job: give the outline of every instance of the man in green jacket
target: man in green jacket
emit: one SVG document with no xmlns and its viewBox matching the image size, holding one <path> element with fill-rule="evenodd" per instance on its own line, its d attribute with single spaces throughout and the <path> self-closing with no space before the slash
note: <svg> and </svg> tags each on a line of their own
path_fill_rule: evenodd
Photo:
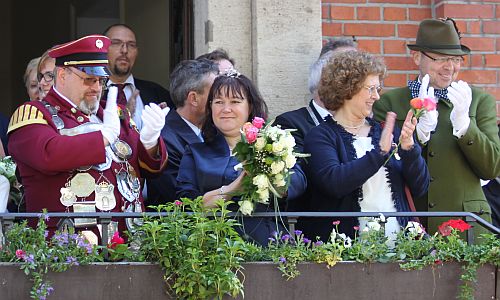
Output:
<svg viewBox="0 0 500 300">
<path fill-rule="evenodd" d="M 401 126 L 410 107 L 410 99 L 418 97 L 436 97 L 438 110 L 426 112 L 420 117 L 416 130 L 416 135 L 423 148 L 423 154 L 427 162 L 431 177 L 431 181 L 427 196 L 414 200 L 417 211 L 464 211 L 477 213 L 483 218 L 491 222 L 491 211 L 481 188 L 480 179 L 492 179 L 500 175 L 500 143 L 497 124 L 495 99 L 490 95 L 476 88 L 470 88 L 466 82 L 456 80 L 463 62 L 463 55 L 470 54 L 470 48 L 460 44 L 460 35 L 453 19 L 427 19 L 420 23 L 415 44 L 406 45 L 412 52 L 412 57 L 419 70 L 419 76 L 405 87 L 392 90 L 384 94 L 374 105 L 374 117 L 379 121 L 384 120 L 387 111 L 397 112 L 398 125 Z M 430 233 L 437 230 L 438 225 L 450 218 L 430 218 L 424 222 Z M 480 230 L 478 225 L 475 230 L 476 235 Z"/>
</svg>

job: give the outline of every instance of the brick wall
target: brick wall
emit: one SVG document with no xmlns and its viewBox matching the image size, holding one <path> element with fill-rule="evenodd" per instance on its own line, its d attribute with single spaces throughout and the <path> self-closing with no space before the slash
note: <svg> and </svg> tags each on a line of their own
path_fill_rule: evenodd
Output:
<svg viewBox="0 0 500 300">
<path fill-rule="evenodd" d="M 500 0 L 467 1 L 413 0 L 322 0 L 322 23 L 323 39 L 336 36 L 355 36 L 361 49 L 384 56 L 390 74 L 383 83 L 386 88 L 396 87 L 406 85 L 407 79 L 413 79 L 417 73 L 416 67 L 410 57 L 410 51 L 406 48 L 406 43 L 413 43 L 416 36 L 419 22 L 426 18 L 451 17 L 455 19 L 463 37 L 462 43 L 472 49 L 472 55 L 466 57 L 466 61 L 460 73 L 459 78 L 488 91 L 497 99 L 497 115 L 500 119 Z"/>
</svg>

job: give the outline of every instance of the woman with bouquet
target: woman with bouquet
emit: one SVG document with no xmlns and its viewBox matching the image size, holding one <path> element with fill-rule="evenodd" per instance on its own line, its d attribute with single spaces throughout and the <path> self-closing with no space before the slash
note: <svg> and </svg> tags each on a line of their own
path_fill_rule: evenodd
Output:
<svg viewBox="0 0 500 300">
<path fill-rule="evenodd" d="M 266 118 L 267 114 L 267 107 L 259 92 L 248 78 L 234 70 L 228 72 L 216 78 L 209 92 L 206 107 L 206 117 L 202 130 L 204 143 L 198 143 L 188 146 L 181 162 L 177 179 L 177 196 L 193 199 L 202 195 L 205 206 L 214 207 L 219 199 L 238 201 L 237 194 L 241 193 L 243 177 L 247 174 L 242 171 L 241 164 L 233 154 L 233 149 L 241 139 L 241 129 L 246 122 L 250 122 L 256 117 Z M 278 232 L 285 228 L 278 224 L 278 229 L 274 218 L 244 217 L 241 228 L 237 228 L 241 235 L 263 245 L 267 245 L 272 232 Z M 296 175 L 292 177 L 292 186 L 288 193 L 289 197 L 294 197 L 305 190 L 305 178 L 300 170 L 296 170 Z M 265 204 L 258 204 L 255 211 L 259 212 L 274 211 L 272 206 Z M 238 204 L 232 204 L 230 208 L 233 212 L 238 210 Z"/>
<path fill-rule="evenodd" d="M 386 68 L 382 59 L 363 52 L 349 51 L 334 55 L 323 69 L 319 89 L 319 96 L 333 116 L 328 118 L 326 122 L 312 129 L 305 140 L 305 152 L 311 154 L 306 167 L 306 173 L 313 192 L 310 208 L 315 211 L 339 211 L 384 212 L 411 211 L 405 189 L 406 184 L 414 197 L 424 194 L 427 190 L 430 177 L 425 163 L 421 155 L 421 148 L 414 141 L 413 135 L 417 121 L 412 111 L 408 112 L 402 130 L 395 128 L 395 114 L 389 111 L 384 126 L 371 119 L 373 103 L 380 98 L 380 80 L 385 76 Z M 339 219 L 315 218 L 308 223 L 310 227 L 305 229 L 311 237 L 319 236 L 323 241 L 327 240 L 332 228 L 332 221 Z M 354 237 L 354 227 L 358 226 L 361 231 L 367 223 L 367 218 L 340 218 L 339 230 Z M 401 226 L 405 226 L 409 218 L 388 218 L 385 225 L 386 235 L 390 236 L 399 231 Z"/>
</svg>

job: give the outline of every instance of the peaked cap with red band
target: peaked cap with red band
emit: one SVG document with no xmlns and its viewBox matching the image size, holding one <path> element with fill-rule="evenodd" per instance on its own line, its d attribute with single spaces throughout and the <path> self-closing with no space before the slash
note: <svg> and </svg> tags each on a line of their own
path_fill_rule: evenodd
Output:
<svg viewBox="0 0 500 300">
<path fill-rule="evenodd" d="M 111 42 L 108 37 L 100 35 L 89 35 L 73 41 L 60 45 L 54 47 L 48 52 L 49 56 L 56 59 L 56 66 L 67 67 L 74 67 L 90 75 L 97 76 L 109 76 L 110 73 L 107 67 L 108 63 L 107 54 Z"/>
</svg>

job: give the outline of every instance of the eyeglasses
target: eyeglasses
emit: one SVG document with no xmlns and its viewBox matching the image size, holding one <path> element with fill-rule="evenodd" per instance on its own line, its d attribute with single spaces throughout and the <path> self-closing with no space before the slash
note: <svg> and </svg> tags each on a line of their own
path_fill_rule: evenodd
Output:
<svg viewBox="0 0 500 300">
<path fill-rule="evenodd" d="M 117 39 L 113 39 L 112 38 L 110 47 L 117 48 L 121 49 L 124 45 L 127 49 L 134 50 L 138 49 L 137 48 L 137 43 L 133 41 L 125 42 L 121 40 Z"/>
<path fill-rule="evenodd" d="M 424 52 L 421 52 L 422 54 L 430 59 L 435 62 L 441 65 L 447 63 L 451 61 L 454 65 L 458 65 L 462 63 L 464 60 L 464 58 L 460 56 L 442 57 L 435 58 L 430 56 Z"/>
<path fill-rule="evenodd" d="M 373 85 L 371 86 L 364 86 L 364 88 L 368 89 L 370 96 L 372 97 L 376 95 L 375 93 L 377 93 L 379 96 L 382 90 L 382 87 L 380 86 Z"/>
<path fill-rule="evenodd" d="M 97 83 L 98 81 L 100 86 L 104 86 L 106 83 L 108 79 L 107 77 L 83 77 L 70 68 L 65 68 L 70 71 L 77 76 L 83 80 L 84 85 L 88 86 L 92 86 L 95 85 L 96 81 Z"/>
<path fill-rule="evenodd" d="M 49 71 L 48 71 L 44 73 L 38 73 L 37 75 L 37 79 L 39 83 L 42 79 L 43 78 L 46 82 L 50 82 L 53 81 L 55 76 L 53 72 Z"/>
</svg>

